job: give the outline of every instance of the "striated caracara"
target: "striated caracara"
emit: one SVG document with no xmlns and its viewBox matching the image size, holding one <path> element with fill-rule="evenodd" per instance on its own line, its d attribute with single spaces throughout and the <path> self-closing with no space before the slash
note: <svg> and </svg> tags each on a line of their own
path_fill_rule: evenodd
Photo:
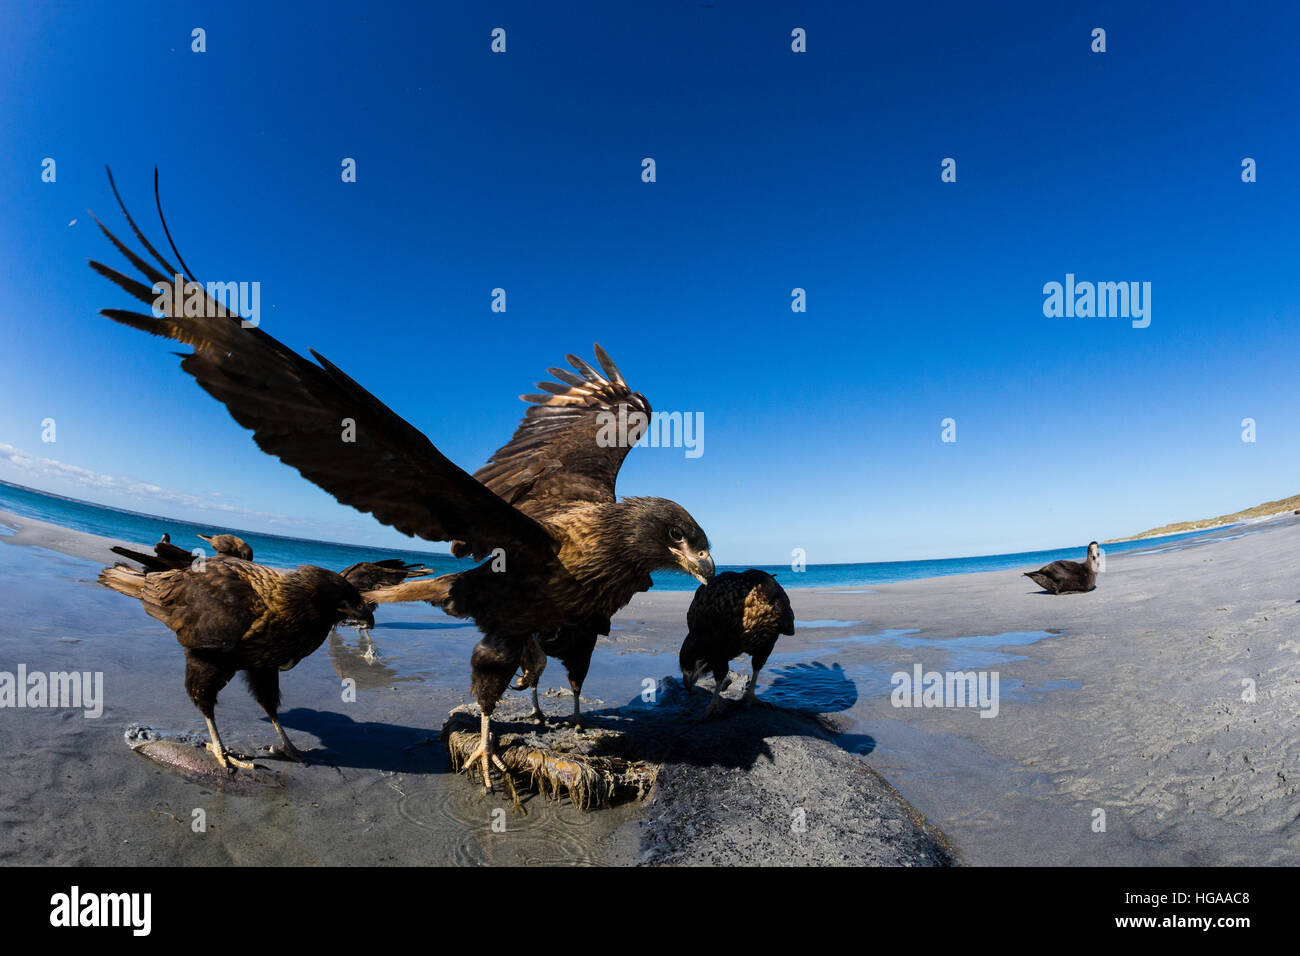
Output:
<svg viewBox="0 0 1300 956">
<path fill-rule="evenodd" d="M 746 705 L 754 703 L 757 675 L 769 656 L 779 635 L 795 634 L 793 612 L 787 594 L 772 575 L 756 569 L 741 572 L 723 572 L 710 583 L 698 588 L 688 610 L 688 633 L 680 650 L 679 661 L 685 685 L 689 691 L 704 673 L 711 672 L 715 680 L 713 696 L 704 717 L 714 714 L 722 702 L 720 695 L 728 674 L 730 660 L 746 652 L 751 656 L 752 677 L 744 693 Z"/>
<path fill-rule="evenodd" d="M 170 534 L 164 533 L 154 548 L 155 552 L 153 556 L 119 546 L 114 546 L 109 550 L 140 564 L 148 571 L 178 570 L 187 568 L 194 564 L 198 556 L 171 544 Z M 247 543 L 237 536 L 226 534 L 211 536 L 199 534 L 198 537 L 212 545 L 217 554 L 252 561 L 253 551 Z"/>
<path fill-rule="evenodd" d="M 243 671 L 252 695 L 267 713 L 282 744 L 281 753 L 289 759 L 303 760 L 279 724 L 279 671 L 289 669 L 318 648 L 339 621 L 351 617 L 374 622 L 357 589 L 336 573 L 309 565 L 284 573 L 243 559 L 220 556 L 206 560 L 203 568 L 144 572 L 119 563 L 100 572 L 99 582 L 142 603 L 147 613 L 171 629 L 186 652 L 185 687 L 191 699 L 206 720 L 213 754 L 222 765 L 253 766 L 225 751 L 213 716 L 218 694 L 238 671 Z"/>
<path fill-rule="evenodd" d="M 526 641 L 579 622 L 607 619 L 652 583 L 651 571 L 676 567 L 706 581 L 715 573 L 706 534 L 681 504 L 658 498 L 616 498 L 615 480 L 629 448 L 647 431 L 651 408 L 643 395 L 633 392 L 606 353 L 595 347 L 604 375 L 573 355 L 567 358 L 576 373 L 552 368 L 558 382 L 544 382 L 513 437 L 475 478 L 449 460 L 424 435 L 316 351 L 314 363 L 223 308 L 196 282 L 187 285 L 183 302 L 159 300 L 151 284 L 182 282 L 179 271 L 163 258 L 131 219 L 114 188 L 120 207 L 144 254 L 130 249 L 100 223 L 105 235 L 133 266 L 138 279 L 94 261 L 91 267 L 147 306 L 144 311 L 105 309 L 102 314 L 126 326 L 191 345 L 180 366 L 252 433 L 256 443 L 341 501 L 404 533 L 431 541 L 452 541 L 454 553 L 484 562 L 471 570 L 368 592 L 366 600 L 431 600 L 453 616 L 473 618 L 483 635 L 471 657 L 471 689 L 482 711 L 480 744 L 466 763 L 480 767 L 485 785 L 491 789 L 490 766 L 506 769 L 496 754 L 490 724 L 492 711 L 519 666 Z M 346 421 L 352 441 L 340 438 Z"/>
<path fill-rule="evenodd" d="M 247 561 L 253 561 L 253 549 L 242 539 L 235 535 L 222 533 L 224 534 L 209 535 L 199 534 L 199 538 L 209 543 L 217 554 L 238 558 Z"/>
</svg>

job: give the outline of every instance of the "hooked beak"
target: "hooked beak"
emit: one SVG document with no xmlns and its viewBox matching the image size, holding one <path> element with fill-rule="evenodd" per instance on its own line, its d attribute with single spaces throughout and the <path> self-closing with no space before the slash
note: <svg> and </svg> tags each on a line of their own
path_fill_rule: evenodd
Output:
<svg viewBox="0 0 1300 956">
<path fill-rule="evenodd" d="M 687 546 L 680 549 L 671 549 L 676 558 L 680 568 L 703 584 L 708 584 L 715 577 L 715 565 L 707 550 L 693 553 Z"/>
<path fill-rule="evenodd" d="M 339 612 L 343 615 L 345 619 L 354 620 L 360 622 L 368 629 L 374 628 L 374 619 L 373 612 L 368 606 L 354 607 L 346 605 L 339 608 Z"/>
</svg>

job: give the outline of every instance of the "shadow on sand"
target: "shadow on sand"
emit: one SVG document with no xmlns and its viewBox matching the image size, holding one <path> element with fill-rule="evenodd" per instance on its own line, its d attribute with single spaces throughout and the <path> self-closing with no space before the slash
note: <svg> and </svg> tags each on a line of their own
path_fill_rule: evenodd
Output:
<svg viewBox="0 0 1300 956">
<path fill-rule="evenodd" d="M 414 727 L 378 722 L 359 722 L 346 715 L 306 708 L 296 708 L 279 713 L 280 720 L 286 730 L 307 732 L 319 738 L 320 745 L 304 753 L 309 763 L 345 768 L 410 773 L 439 773 L 448 770 L 447 754 L 436 733 L 427 727 Z"/>
</svg>

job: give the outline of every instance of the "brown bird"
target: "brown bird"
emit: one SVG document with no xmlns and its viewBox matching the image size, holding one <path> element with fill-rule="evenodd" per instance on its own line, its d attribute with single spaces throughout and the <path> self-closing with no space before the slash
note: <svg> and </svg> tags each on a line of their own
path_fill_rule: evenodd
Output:
<svg viewBox="0 0 1300 956">
<path fill-rule="evenodd" d="M 100 223 L 102 231 L 148 283 L 94 261 L 90 266 L 149 307 L 147 312 L 107 309 L 102 314 L 127 326 L 191 345 L 180 366 L 252 433 L 259 447 L 290 465 L 339 500 L 405 533 L 431 541 L 452 541 L 454 554 L 487 561 L 470 570 L 366 593 L 366 600 L 432 600 L 453 616 L 473 618 L 483 634 L 471 658 L 471 690 L 482 709 L 481 741 L 467 763 L 480 765 L 485 785 L 491 789 L 490 765 L 504 771 L 489 728 L 492 711 L 517 670 L 527 640 L 578 622 L 611 617 L 639 591 L 650 588 L 652 570 L 678 567 L 706 582 L 714 573 L 707 536 L 683 506 L 661 498 L 616 498 L 615 480 L 628 450 L 647 430 L 652 409 L 642 394 L 632 392 L 615 365 L 598 345 L 595 352 L 605 377 L 574 355 L 567 358 L 577 373 L 552 368 L 559 381 L 543 383 L 511 441 L 498 450 L 476 479 L 444 457 L 424 435 L 316 351 L 314 364 L 224 309 L 197 283 L 184 284 L 178 271 L 146 240 L 112 187 L 131 229 L 154 263 L 131 250 Z M 154 295 L 152 283 L 183 284 L 184 300 Z M 346 421 L 353 441 L 340 441 L 341 423 Z"/>
<path fill-rule="evenodd" d="M 149 555 L 119 546 L 113 546 L 110 551 L 141 564 L 148 571 L 184 570 L 192 565 L 197 556 L 170 543 L 170 534 L 164 533 L 154 547 L 155 555 Z"/>
<path fill-rule="evenodd" d="M 111 589 L 141 601 L 147 613 L 171 629 L 186 652 L 185 686 L 190 698 L 205 718 L 211 739 L 210 748 L 222 766 L 234 765 L 251 769 L 253 764 L 229 754 L 224 748 L 213 716 L 218 694 L 238 671 L 243 671 L 251 693 L 267 714 L 281 742 L 280 754 L 299 762 L 304 758 L 291 743 L 277 719 L 280 700 L 279 671 L 288 670 L 319 647 L 336 624 L 349 616 L 374 622 L 357 589 L 336 573 L 308 565 L 286 573 L 235 558 L 219 556 L 206 560 L 203 570 L 142 571 L 120 564 L 102 570 L 98 581 Z"/>
<path fill-rule="evenodd" d="M 714 714 L 721 703 L 721 691 L 728 675 L 730 661 L 744 652 L 751 656 L 752 676 L 744 693 L 744 702 L 748 705 L 756 702 L 755 692 L 758 673 L 770 655 L 779 635 L 795 634 L 793 611 L 787 594 L 772 575 L 757 569 L 741 572 L 723 572 L 710 583 L 698 588 L 688 610 L 688 633 L 680 650 L 679 662 L 687 691 L 706 672 L 711 672 L 715 680 L 713 696 L 703 717 Z"/>
<path fill-rule="evenodd" d="M 1033 572 L 1026 572 L 1025 576 L 1029 577 L 1046 590 L 1054 594 L 1088 592 L 1095 588 L 1100 559 L 1099 546 L 1095 540 L 1088 544 L 1086 558 L 1084 563 L 1066 560 L 1053 562 Z"/>
<path fill-rule="evenodd" d="M 111 551 L 139 563 L 149 571 L 177 570 L 190 567 L 200 556 L 184 550 L 172 544 L 168 533 L 163 533 L 159 541 L 154 547 L 155 552 L 153 556 L 119 546 L 111 547 Z M 226 534 L 211 536 L 199 534 L 199 538 L 209 542 L 218 554 L 251 561 L 253 553 L 251 546 L 237 536 Z"/>
<path fill-rule="evenodd" d="M 242 539 L 235 535 L 222 533 L 224 534 L 209 535 L 199 534 L 199 538 L 209 543 L 217 554 L 238 558 L 247 561 L 253 561 L 253 549 Z"/>
</svg>

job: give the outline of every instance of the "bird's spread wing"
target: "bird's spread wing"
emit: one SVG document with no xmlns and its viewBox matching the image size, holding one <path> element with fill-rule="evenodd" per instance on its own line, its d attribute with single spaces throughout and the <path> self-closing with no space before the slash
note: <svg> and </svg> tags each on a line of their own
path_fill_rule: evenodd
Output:
<svg viewBox="0 0 1300 956">
<path fill-rule="evenodd" d="M 244 327 L 239 316 L 227 314 L 214 299 L 200 292 L 205 317 L 184 314 L 197 310 L 175 301 L 163 316 L 109 308 L 101 313 L 122 324 L 191 345 L 195 351 L 183 356 L 182 368 L 226 407 L 236 422 L 253 431 L 257 446 L 290 465 L 339 500 L 406 534 L 434 541 L 455 539 L 469 544 L 468 552 L 479 558 L 499 548 L 549 554 L 555 544 L 546 529 L 498 497 L 440 453 L 425 436 L 326 359 L 313 352 L 319 364 L 308 361 L 257 327 Z M 104 233 L 149 283 L 173 284 L 178 274 L 142 234 L 117 196 L 130 228 L 158 266 L 135 253 L 99 222 Z M 152 307 L 159 298 L 147 284 L 92 260 L 91 267 Z"/>
<path fill-rule="evenodd" d="M 546 394 L 528 394 L 520 397 L 531 404 L 509 443 L 500 448 L 474 476 L 507 501 L 532 514 L 579 501 L 614 502 L 616 477 L 627 452 L 644 434 L 650 423 L 651 405 L 640 393 L 632 392 L 608 354 L 597 344 L 594 353 L 605 375 L 572 354 L 565 357 L 579 374 L 555 367 L 547 370 L 560 381 L 537 383 Z"/>
</svg>

